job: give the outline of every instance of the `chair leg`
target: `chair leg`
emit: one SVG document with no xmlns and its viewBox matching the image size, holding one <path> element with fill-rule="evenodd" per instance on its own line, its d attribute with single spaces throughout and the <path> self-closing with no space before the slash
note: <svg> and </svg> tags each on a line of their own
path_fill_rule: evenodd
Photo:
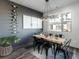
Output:
<svg viewBox="0 0 79 59">
<path fill-rule="evenodd" d="M 38 54 L 40 51 L 40 46 L 38 44 Z"/>
<path fill-rule="evenodd" d="M 56 59 L 56 55 L 59 50 L 56 48 L 54 51 L 54 59 Z"/>
<path fill-rule="evenodd" d="M 69 54 L 67 50 L 66 55 L 68 59 L 69 59 Z"/>
<path fill-rule="evenodd" d="M 64 59 L 68 59 L 66 57 L 66 53 L 63 49 L 64 57 Z"/>
<path fill-rule="evenodd" d="M 33 48 L 35 52 L 35 43 L 33 41 Z"/>
<path fill-rule="evenodd" d="M 51 45 L 51 50 L 53 55 L 53 49 Z"/>
<path fill-rule="evenodd" d="M 41 48 L 41 55 L 43 51 L 43 48 Z"/>
<path fill-rule="evenodd" d="M 41 55 L 43 51 L 43 45 L 41 49 Z"/>
<path fill-rule="evenodd" d="M 44 49 L 46 50 L 46 59 L 48 59 L 48 48 Z"/>
<path fill-rule="evenodd" d="M 34 46 L 34 50 L 35 52 L 35 48 Z"/>
</svg>

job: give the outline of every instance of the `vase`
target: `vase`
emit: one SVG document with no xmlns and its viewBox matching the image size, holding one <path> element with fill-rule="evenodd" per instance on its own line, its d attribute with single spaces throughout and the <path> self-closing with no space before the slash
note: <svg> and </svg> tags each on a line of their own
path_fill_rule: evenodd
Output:
<svg viewBox="0 0 79 59">
<path fill-rule="evenodd" d="M 4 47 L 0 46 L 0 56 L 6 56 L 10 54 L 11 54 L 11 53 L 13 50 L 12 46 L 10 46 Z"/>
</svg>

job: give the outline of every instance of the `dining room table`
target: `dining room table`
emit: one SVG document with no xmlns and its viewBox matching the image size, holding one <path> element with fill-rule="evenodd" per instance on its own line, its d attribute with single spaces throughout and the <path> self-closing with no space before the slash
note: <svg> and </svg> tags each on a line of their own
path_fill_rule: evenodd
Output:
<svg viewBox="0 0 79 59">
<path fill-rule="evenodd" d="M 39 40 L 44 41 L 52 44 L 54 48 L 54 59 L 55 59 L 55 55 L 56 49 L 59 45 L 61 47 L 64 43 L 65 42 L 65 38 L 61 37 L 63 38 L 59 37 L 51 36 L 46 36 L 43 34 L 39 34 L 41 35 L 33 35 L 33 37 L 40 38 L 36 40 Z M 41 38 L 42 38 L 42 39 L 41 40 Z"/>
<path fill-rule="evenodd" d="M 51 36 L 39 35 L 33 35 L 33 37 L 36 37 L 40 39 L 43 38 L 42 40 L 43 40 L 47 41 L 51 43 L 62 44 L 63 45 L 65 41 L 65 38 L 55 37 L 56 36 Z"/>
</svg>

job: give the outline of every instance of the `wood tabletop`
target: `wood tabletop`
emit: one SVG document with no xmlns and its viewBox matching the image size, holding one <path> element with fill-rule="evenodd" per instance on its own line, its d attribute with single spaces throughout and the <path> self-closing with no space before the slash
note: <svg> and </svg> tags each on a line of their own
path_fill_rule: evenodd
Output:
<svg viewBox="0 0 79 59">
<path fill-rule="evenodd" d="M 47 37 L 44 35 L 33 35 L 33 36 L 41 39 L 42 38 L 45 40 L 53 43 L 64 44 L 65 40 L 65 38 L 61 38 L 53 36 L 47 36 Z"/>
</svg>

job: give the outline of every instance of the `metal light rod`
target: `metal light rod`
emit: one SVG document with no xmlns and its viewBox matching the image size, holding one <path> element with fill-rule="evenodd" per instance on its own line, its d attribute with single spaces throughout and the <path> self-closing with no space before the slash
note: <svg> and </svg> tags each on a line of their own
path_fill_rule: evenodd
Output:
<svg viewBox="0 0 79 59">
<path fill-rule="evenodd" d="M 47 2 L 50 0 L 45 0 Z"/>
</svg>

